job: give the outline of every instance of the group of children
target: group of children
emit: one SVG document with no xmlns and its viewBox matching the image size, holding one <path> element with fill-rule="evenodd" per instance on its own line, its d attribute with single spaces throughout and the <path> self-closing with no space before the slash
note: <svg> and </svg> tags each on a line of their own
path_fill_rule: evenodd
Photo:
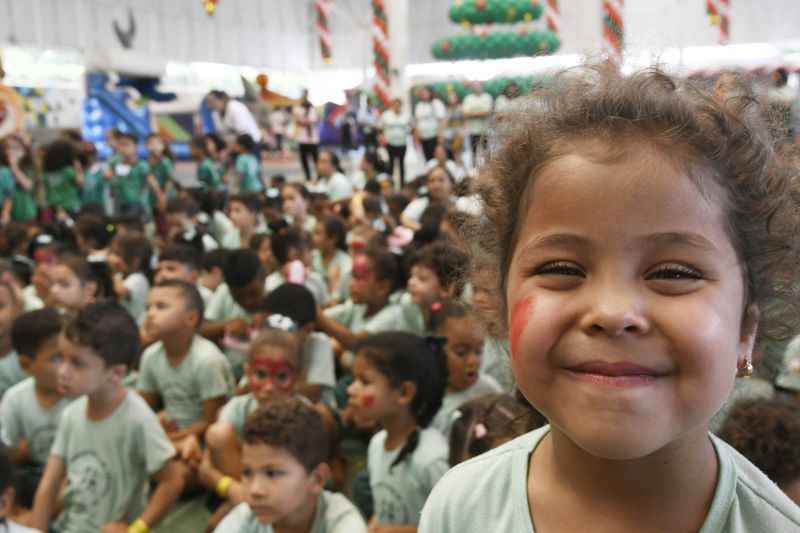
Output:
<svg viewBox="0 0 800 533">
<path fill-rule="evenodd" d="M 709 422 L 740 383 L 752 383 L 756 339 L 773 339 L 773 324 L 787 324 L 789 306 L 771 305 L 793 293 L 784 277 L 798 258 L 791 236 L 797 226 L 788 150 L 776 154 L 740 105 L 681 90 L 662 73 L 641 73 L 628 77 L 600 68 L 554 80 L 553 90 L 502 122 L 485 170 L 473 183 L 481 213 L 462 208 L 446 166 L 434 166 L 427 176 L 429 195 L 392 191 L 373 175 L 347 192 L 338 182 L 335 159 L 323 159 L 320 176 L 331 176 L 325 193 L 277 178 L 250 190 L 223 191 L 212 155 L 199 166 L 209 186 L 201 191 L 167 190 L 155 174 L 147 175 L 160 212 L 151 220 L 129 210 L 112 219 L 90 206 L 67 209 L 48 226 L 6 225 L 0 233 L 8 260 L 0 262 L 0 353 L 0 518 L 14 531 L 105 532 L 154 530 L 183 500 L 202 500 L 209 530 L 225 532 L 392 532 L 579 531 L 588 523 L 607 531 L 800 531 L 799 395 L 789 378 L 770 385 L 770 398 L 729 405 L 717 437 L 709 433 Z M 415 229 L 403 224 L 405 206 L 418 199 Z M 221 145 L 208 138 L 201 147 L 210 154 Z"/>
</svg>

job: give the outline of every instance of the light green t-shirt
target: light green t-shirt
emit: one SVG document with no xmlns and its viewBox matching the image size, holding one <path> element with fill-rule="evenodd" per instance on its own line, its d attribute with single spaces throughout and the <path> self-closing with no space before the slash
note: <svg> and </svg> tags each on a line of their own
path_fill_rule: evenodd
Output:
<svg viewBox="0 0 800 533">
<path fill-rule="evenodd" d="M 128 297 L 119 302 L 131 315 L 137 323 L 140 323 L 146 310 L 147 299 L 150 289 L 150 285 L 146 276 L 138 271 L 125 277 L 123 282 L 129 293 Z"/>
<path fill-rule="evenodd" d="M 159 341 L 147 349 L 142 356 L 139 372 L 138 390 L 159 395 L 169 419 L 177 423 L 179 428 L 183 429 L 201 420 L 203 411 L 202 402 L 212 399 L 229 396 L 233 391 L 235 386 L 231 366 L 226 358 L 215 344 L 205 338 L 195 335 L 188 354 L 177 367 L 173 367 L 168 360 L 163 342 Z"/>
<path fill-rule="evenodd" d="M 251 392 L 247 394 L 233 397 L 224 405 L 218 416 L 218 420 L 228 423 L 232 425 L 237 435 L 241 438 L 243 433 L 243 428 L 248 416 L 258 408 L 258 402 Z"/>
<path fill-rule="evenodd" d="M 203 189 L 208 190 L 219 190 L 224 189 L 224 185 L 222 179 L 221 180 L 222 173 L 218 165 L 210 158 L 204 158 L 198 166 L 197 173 L 197 178 Z"/>
<path fill-rule="evenodd" d="M 144 208 L 149 209 L 149 196 L 147 184 L 147 177 L 151 171 L 149 164 L 145 161 L 139 161 L 133 165 L 128 165 L 120 162 L 115 163 L 112 167 L 114 173 L 114 177 L 112 181 L 112 190 L 116 199 L 120 206 L 134 205 L 144 203 Z"/>
<path fill-rule="evenodd" d="M 470 387 L 461 391 L 446 393 L 443 399 L 442 406 L 431 423 L 431 427 L 440 431 L 445 438 L 449 440 L 450 433 L 454 419 L 454 412 L 463 404 L 473 399 L 488 395 L 502 392 L 500 385 L 489 375 L 479 374 L 478 380 Z"/>
<path fill-rule="evenodd" d="M 160 471 L 175 454 L 175 450 L 166 435 L 157 417 L 141 397 L 133 391 L 127 391 L 126 397 L 111 415 L 99 422 L 89 420 L 86 415 L 88 399 L 84 396 L 76 400 L 64 410 L 51 454 L 64 459 L 68 482 L 64 500 L 64 508 L 54 528 L 61 533 L 97 533 L 105 523 L 126 519 L 132 521 L 140 516 L 147 502 L 150 477 Z"/>
<path fill-rule="evenodd" d="M 500 385 L 504 392 L 511 392 L 515 385 L 513 374 L 511 370 L 509 362 L 510 360 L 508 342 L 492 337 L 487 337 L 484 346 L 480 372 L 490 376 Z"/>
<path fill-rule="evenodd" d="M 336 250 L 330 263 L 327 267 L 324 265 L 322 255 L 319 250 L 314 249 L 311 253 L 311 266 L 313 270 L 324 279 L 325 279 L 328 274 L 329 269 L 338 268 L 343 280 L 343 278 L 345 273 L 350 271 L 352 268 L 352 260 L 349 254 L 342 250 Z"/>
<path fill-rule="evenodd" d="M 2 398 L 7 390 L 30 376 L 20 367 L 18 356 L 16 352 L 12 350 L 5 355 L 0 360 L 0 398 Z"/>
<path fill-rule="evenodd" d="M 204 318 L 210 321 L 226 321 L 240 318 L 249 320 L 250 316 L 235 300 L 232 295 L 228 286 L 223 282 L 214 293 L 205 309 Z M 236 377 L 241 376 L 243 364 L 246 358 L 246 354 L 238 350 L 230 348 L 225 348 L 224 353 L 230 363 Z"/>
<path fill-rule="evenodd" d="M 510 531 L 522 533 L 534 533 L 527 493 L 529 457 L 550 428 L 545 426 L 495 449 L 454 467 L 434 489 L 423 510 L 419 533 L 483 533 L 487 531 Z M 744 457 L 723 441 L 710 434 L 719 462 L 718 481 L 713 500 L 704 524 L 699 533 L 800 532 L 800 509 L 773 483 Z"/>
<path fill-rule="evenodd" d="M 313 520 L 309 533 L 367 533 L 367 527 L 358 510 L 345 496 L 334 492 L 323 491 L 318 498 Z M 216 528 L 214 533 L 273 533 L 272 525 L 260 523 L 247 503 L 242 503 L 232 510 Z"/>
<path fill-rule="evenodd" d="M 346 327 L 351 331 L 356 333 L 365 332 L 372 334 L 387 331 L 402 331 L 420 335 L 424 334 L 424 320 L 417 305 L 409 304 L 389 304 L 373 315 L 366 317 L 367 308 L 366 304 L 356 304 L 349 300 L 342 304 L 326 309 L 324 313 Z"/>
<path fill-rule="evenodd" d="M 69 404 L 71 400 L 64 398 L 47 410 L 40 405 L 35 393 L 35 380 L 31 376 L 8 390 L 0 404 L 0 422 L 2 441 L 7 447 L 18 448 L 22 440 L 27 441 L 29 461 L 37 465 L 45 465 L 48 459 L 62 412 Z"/>
<path fill-rule="evenodd" d="M 368 449 L 368 464 L 369 478 L 374 504 L 374 514 L 379 524 L 418 525 L 423 506 L 433 487 L 449 468 L 448 459 L 448 446 L 440 432 L 431 428 L 420 431 L 417 447 L 396 466 L 390 467 L 399 454 L 401 447 L 387 452 L 385 445 L 387 433 L 384 429 L 371 438 Z M 482 531 L 499 531 L 490 527 Z"/>
<path fill-rule="evenodd" d="M 248 153 L 238 155 L 235 162 L 235 170 L 239 178 L 239 193 L 258 192 L 263 191 L 263 185 L 260 179 L 260 168 L 258 160 L 254 155 Z"/>
</svg>

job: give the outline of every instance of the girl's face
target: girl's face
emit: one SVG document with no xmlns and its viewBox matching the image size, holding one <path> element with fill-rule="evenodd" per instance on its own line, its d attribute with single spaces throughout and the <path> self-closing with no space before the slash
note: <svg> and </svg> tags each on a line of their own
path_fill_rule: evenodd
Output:
<svg viewBox="0 0 800 533">
<path fill-rule="evenodd" d="M 436 301 L 446 299 L 449 295 L 448 291 L 442 286 L 437 275 L 431 268 L 421 265 L 414 265 L 411 269 L 410 276 L 407 285 L 407 289 L 411 298 L 411 301 L 421 307 L 426 308 Z"/>
<path fill-rule="evenodd" d="M 95 283 L 83 283 L 70 268 L 62 264 L 57 264 L 52 268 L 51 275 L 52 284 L 50 288 L 50 292 L 51 302 L 54 306 L 70 310 L 77 310 L 81 309 L 93 301 L 96 287 Z"/>
<path fill-rule="evenodd" d="M 307 210 L 307 202 L 299 192 L 295 188 L 287 186 L 283 188 L 282 194 L 283 200 L 283 210 L 288 215 L 295 218 L 301 218 L 306 216 Z"/>
<path fill-rule="evenodd" d="M 229 210 L 229 216 L 234 226 L 239 229 L 246 228 L 253 228 L 256 224 L 256 213 L 246 208 L 242 203 L 234 201 L 230 203 Z"/>
<path fill-rule="evenodd" d="M 672 444 L 705 437 L 708 421 L 728 396 L 740 362 L 751 355 L 758 312 L 745 306 L 743 272 L 726 230 L 725 220 L 719 205 L 720 192 L 711 185 L 702 193 L 687 174 L 665 156 L 642 144 L 635 154 L 607 164 L 608 147 L 598 142 L 586 142 L 572 153 L 548 163 L 529 190 L 527 210 L 520 214 L 519 238 L 512 254 L 506 288 L 513 372 L 522 392 L 550 421 L 554 428 L 591 455 L 609 459 L 638 459 Z"/>
<path fill-rule="evenodd" d="M 450 197 L 452 193 L 452 184 L 449 178 L 443 169 L 437 168 L 430 173 L 427 179 L 427 185 L 431 199 L 442 202 L 447 201 Z"/>
<path fill-rule="evenodd" d="M 14 321 L 20 313 L 21 309 L 20 305 L 14 299 L 8 287 L 2 286 L 0 289 L 0 337 L 4 337 L 10 334 L 11 328 Z"/>
<path fill-rule="evenodd" d="M 266 237 L 262 239 L 257 252 L 261 263 L 268 271 L 272 271 L 274 268 L 274 260 L 271 247 L 271 241 L 269 237 Z"/>
<path fill-rule="evenodd" d="M 367 256 L 363 254 L 358 254 L 353 259 L 350 284 L 350 295 L 353 302 L 357 304 L 367 304 L 380 299 L 385 299 L 388 292 L 386 288 L 387 282 L 378 280 L 373 261 Z"/>
<path fill-rule="evenodd" d="M 446 337 L 445 351 L 447 355 L 448 371 L 448 386 L 450 391 L 462 391 L 474 385 L 478 380 L 481 363 L 485 337 L 483 329 L 475 317 L 467 315 L 459 318 L 449 318 L 445 321 L 444 326 L 439 333 Z"/>
<path fill-rule="evenodd" d="M 335 171 L 332 161 L 331 155 L 327 152 L 322 152 L 319 156 L 317 164 L 317 171 L 319 175 L 323 176 L 328 177 L 333 175 Z"/>
<path fill-rule="evenodd" d="M 365 355 L 358 353 L 355 358 L 352 366 L 354 381 L 347 389 L 348 397 L 348 406 L 351 407 L 357 419 L 363 421 L 378 421 L 382 418 L 395 414 L 398 410 L 403 408 L 401 399 L 402 395 L 400 389 L 392 387 L 387 377 L 379 371 L 375 367 Z"/>
<path fill-rule="evenodd" d="M 260 405 L 273 398 L 291 395 L 299 376 L 296 365 L 284 347 L 278 346 L 263 345 L 257 347 L 251 353 L 245 367 L 249 389 Z"/>
</svg>

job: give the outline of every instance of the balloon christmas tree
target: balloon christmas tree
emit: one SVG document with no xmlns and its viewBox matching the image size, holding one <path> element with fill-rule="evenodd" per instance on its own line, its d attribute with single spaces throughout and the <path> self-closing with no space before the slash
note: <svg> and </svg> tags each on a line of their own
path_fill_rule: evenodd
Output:
<svg viewBox="0 0 800 533">
<path fill-rule="evenodd" d="M 455 0 L 449 11 L 450 19 L 471 32 L 439 39 L 432 45 L 432 54 L 438 59 L 450 60 L 507 58 L 517 56 L 528 56 L 554 53 L 560 45 L 560 38 L 551 26 L 545 31 L 530 30 L 527 24 L 541 17 L 544 11 L 544 0 Z M 493 31 L 492 26 L 496 24 L 519 25 L 516 29 L 503 31 Z M 548 0 L 548 6 L 556 5 L 556 1 Z"/>
</svg>

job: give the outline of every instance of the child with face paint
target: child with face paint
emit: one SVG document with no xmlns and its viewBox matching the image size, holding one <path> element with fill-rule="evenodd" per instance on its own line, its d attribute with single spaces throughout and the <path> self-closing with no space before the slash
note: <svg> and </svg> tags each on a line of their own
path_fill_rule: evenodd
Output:
<svg viewBox="0 0 800 533">
<path fill-rule="evenodd" d="M 448 440 L 454 419 L 454 413 L 465 402 L 488 394 L 499 393 L 502 389 L 492 377 L 480 372 L 485 339 L 485 330 L 475 313 L 468 305 L 456 300 L 447 300 L 433 312 L 431 321 L 434 334 L 446 339 L 444 349 L 447 356 L 448 372 L 448 387 L 440 409 L 430 426 L 440 431 Z"/>
<path fill-rule="evenodd" d="M 319 328 L 338 341 L 344 349 L 351 350 L 356 343 L 372 334 L 384 331 L 405 331 L 421 335 L 425 328 L 417 306 L 410 304 L 390 304 L 390 297 L 396 286 L 399 266 L 397 258 L 385 248 L 378 246 L 370 246 L 365 251 L 354 256 L 350 284 L 350 300 L 342 304 L 327 309 L 317 314 L 317 323 Z"/>
<path fill-rule="evenodd" d="M 527 400 L 548 419 L 549 424 L 453 468 L 434 489 L 421 516 L 422 533 L 601 531 L 742 533 L 754 531 L 800 531 L 800 509 L 752 463 L 709 431 L 709 422 L 730 394 L 736 377 L 753 373 L 752 357 L 757 339 L 779 340 L 786 324 L 797 324 L 795 282 L 800 255 L 796 232 L 800 222 L 795 159 L 776 148 L 756 100 L 744 86 L 731 97 L 717 100 L 691 84 L 652 69 L 625 75 L 610 65 L 568 70 L 497 126 L 496 145 L 477 182 L 484 213 L 471 243 L 494 259 L 495 290 L 501 295 L 515 381 Z"/>
<path fill-rule="evenodd" d="M 369 481 L 374 501 L 374 515 L 370 521 L 371 532 L 415 532 L 423 504 L 433 486 L 448 468 L 447 460 L 448 452 L 447 444 L 440 432 L 428 427 L 440 407 L 447 383 L 447 366 L 440 339 L 424 338 L 401 332 L 385 332 L 368 337 L 356 345 L 353 372 L 355 380 L 348 389 L 349 404 L 358 419 L 376 421 L 383 429 L 371 438 L 368 450 Z"/>
</svg>

